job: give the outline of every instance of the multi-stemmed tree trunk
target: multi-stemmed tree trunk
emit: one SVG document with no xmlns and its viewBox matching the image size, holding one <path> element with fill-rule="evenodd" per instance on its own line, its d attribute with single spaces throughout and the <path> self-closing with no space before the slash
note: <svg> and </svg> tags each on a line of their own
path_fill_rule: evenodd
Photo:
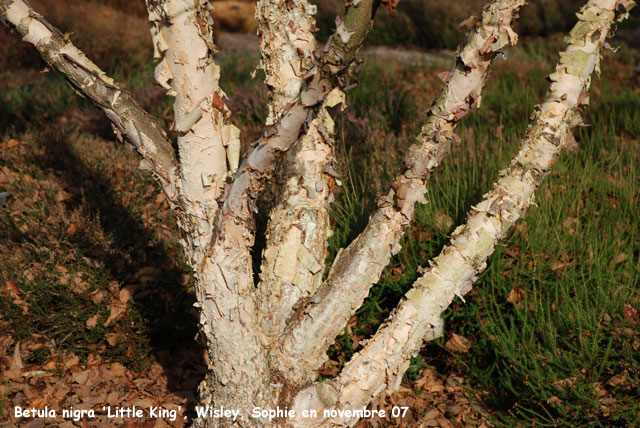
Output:
<svg viewBox="0 0 640 428">
<path fill-rule="evenodd" d="M 215 51 L 209 2 L 205 0 L 146 0 L 156 59 L 156 80 L 173 96 L 177 150 L 155 118 L 144 111 L 127 92 L 105 74 L 23 0 L 0 0 L 0 18 L 36 47 L 50 67 L 63 73 L 74 89 L 106 113 L 117 135 L 133 145 L 142 158 L 140 166 L 153 174 L 174 211 L 183 232 L 184 249 L 196 277 L 200 327 L 209 349 L 209 371 L 199 388 L 201 406 L 241 410 L 241 419 L 217 418 L 210 414 L 195 421 L 194 426 L 289 427 L 352 426 L 359 415 L 324 410 L 362 410 L 380 391 L 397 389 L 410 360 L 425 341 L 442 335 L 442 313 L 455 297 L 466 295 L 498 241 L 524 213 L 536 190 L 570 137 L 571 128 L 580 122 L 579 107 L 586 102 L 592 72 L 598 69 L 600 49 L 615 22 L 625 17 L 634 0 L 589 0 L 580 13 L 555 70 L 547 96 L 534 112 L 533 120 L 515 158 L 499 176 L 492 190 L 469 212 L 466 223 L 454 230 L 450 242 L 431 263 L 387 320 L 333 380 L 315 381 L 328 349 L 400 247 L 401 237 L 412 221 L 416 203 L 423 203 L 428 179 L 456 140 L 455 125 L 473 107 L 480 107 L 481 94 L 492 60 L 503 48 L 518 41 L 511 26 L 525 0 L 492 0 L 473 22 L 441 93 L 430 107 L 420 134 L 406 153 L 405 168 L 380 198 L 367 226 L 349 246 L 340 251 L 331 266 L 325 266 L 330 229 L 329 212 L 335 180 L 332 108 L 344 108 L 344 91 L 355 84 L 356 57 L 381 3 L 391 10 L 398 1 L 347 0 L 345 15 L 337 18 L 335 34 L 322 46 L 315 40 L 315 7 L 307 0 L 258 0 L 256 5 L 263 67 L 270 92 L 268 131 L 241 156 L 240 131 L 235 127 L 219 82 L 220 70 L 212 58 Z M 283 179 L 268 222 L 258 284 L 253 279 L 251 252 L 255 238 L 256 200 L 277 166 Z M 250 417 L 255 408 L 295 410 L 275 420 Z"/>
</svg>

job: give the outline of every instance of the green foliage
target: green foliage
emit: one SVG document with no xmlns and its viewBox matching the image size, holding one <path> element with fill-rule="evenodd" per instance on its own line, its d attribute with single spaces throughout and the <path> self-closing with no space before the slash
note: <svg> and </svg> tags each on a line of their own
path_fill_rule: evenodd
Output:
<svg viewBox="0 0 640 428">
<path fill-rule="evenodd" d="M 0 127 L 6 129 L 11 126 L 17 131 L 25 131 L 27 124 L 39 125 L 43 126 L 50 119 L 79 104 L 78 98 L 68 86 L 64 79 L 59 74 L 47 76 L 47 79 L 14 87 L 0 94 Z M 12 71 L 2 73 L 7 80 L 12 78 Z"/>
<path fill-rule="evenodd" d="M 577 130 L 578 151 L 563 154 L 537 194 L 536 204 L 497 249 L 465 304 L 458 301 L 445 313 L 446 337 L 432 342 L 412 362 L 405 379 L 413 380 L 427 363 L 443 371 L 453 364 L 464 367 L 477 385 L 491 393 L 491 404 L 497 411 L 498 426 L 635 426 L 639 423 L 640 329 L 629 314 L 640 308 L 639 230 L 637 221 L 640 167 L 640 93 L 630 73 L 640 58 L 636 51 L 626 50 L 603 63 L 603 78 L 594 80 L 592 103 L 584 118 L 591 125 Z M 73 196 L 55 209 L 57 189 L 37 189 L 25 178 L 23 187 L 11 189 L 7 207 L 19 197 L 33 204 L 17 214 L 6 208 L 0 211 L 0 245 L 24 251 L 23 264 L 10 266 L 0 260 L 4 280 L 14 280 L 30 310 L 27 323 L 21 307 L 7 298 L 0 298 L 0 312 L 15 340 L 26 340 L 37 333 L 56 340 L 56 346 L 83 356 L 102 348 L 104 356 L 141 369 L 163 348 L 191 346 L 197 323 L 190 309 L 193 298 L 182 276 L 188 275 L 175 240 L 158 237 L 147 230 L 165 228 L 171 216 L 139 220 L 156 194 L 149 179 L 135 170 L 136 160 L 123 146 L 104 141 L 85 141 L 86 135 L 113 136 L 86 124 L 97 120 L 93 108 L 80 99 L 54 74 L 33 83 L 12 85 L 0 95 L 0 125 L 9 137 L 28 140 L 29 148 L 24 156 L 2 157 L 2 164 L 38 181 L 53 176 Z M 429 181 L 428 204 L 417 209 L 414 224 L 402 241 L 403 250 L 396 256 L 357 314 L 355 325 L 337 340 L 331 355 L 342 365 L 359 347 L 359 339 L 372 334 L 419 275 L 418 270 L 440 251 L 454 227 L 464 220 L 469 207 L 478 202 L 513 155 L 529 121 L 529 115 L 546 90 L 545 77 L 557 59 L 560 38 L 533 41 L 507 52 L 508 62 L 497 61 L 479 110 L 471 111 L 457 130 L 463 141 Z M 365 65 L 358 88 L 348 94 L 348 110 L 336 117 L 338 159 L 341 182 L 333 209 L 334 235 L 330 241 L 331 258 L 364 228 L 377 196 L 400 169 L 403 151 L 412 141 L 431 97 L 440 85 L 435 71 L 387 64 Z M 223 59 L 223 84 L 247 142 L 260 135 L 266 114 L 262 77 L 247 78 L 256 61 L 245 59 Z M 153 86 L 153 68 L 135 50 L 134 67 L 118 68 L 131 58 L 109 61 L 108 49 L 90 46 L 113 75 L 120 76 L 142 105 L 171 125 L 170 100 Z M 89 297 L 93 291 L 135 282 L 140 263 L 160 268 L 145 285 L 150 294 L 127 302 L 127 317 L 105 327 L 110 307 Z M 446 22 L 452 31 L 420 36 L 415 27 L 410 27 L 402 8 L 386 30 L 377 23 L 373 35 L 386 44 L 407 43 L 403 37 L 421 37 L 432 46 L 448 46 L 462 37 L 452 22 Z M 470 352 L 453 360 L 443 347 L 449 333 L 465 335 L 472 343 Z M 56 266 L 64 266 L 69 275 L 79 274 L 88 285 L 85 293 L 72 293 Z M 86 225 L 72 236 L 67 236 L 67 216 L 80 211 Z M 42 350 L 28 354 L 27 363 L 40 364 L 50 356 Z M 107 334 L 119 333 L 125 339 L 114 347 L 105 344 Z M 5 70 L 1 79 L 20 82 L 20 70 Z M 32 132 L 49 126 L 64 128 L 64 135 Z M 27 278 L 22 270 L 39 264 L 41 275 Z M 624 382 L 610 386 L 610 378 L 626 373 Z M 87 319 L 99 315 L 94 329 L 86 328 Z M 616 399 L 614 404 L 602 405 L 602 394 Z M 398 21 L 409 29 L 400 37 Z M 46 235 L 34 225 L 46 224 Z M 32 224 L 26 233 L 23 221 Z M 54 258 L 46 248 L 55 247 Z"/>
<path fill-rule="evenodd" d="M 632 86 L 618 83 L 620 70 L 609 61 L 603 65 L 603 78 L 594 80 L 592 104 L 584 116 L 589 125 L 574 132 L 579 145 L 578 151 L 563 154 L 537 194 L 536 203 L 489 260 L 487 271 L 478 280 L 466 303 L 457 302 L 445 313 L 446 331 L 464 335 L 473 342 L 470 353 L 458 357 L 458 362 L 477 383 L 491 393 L 491 403 L 499 411 L 495 422 L 500 426 L 635 426 L 638 422 L 640 371 L 640 329 L 629 313 L 640 308 L 640 235 L 637 222 L 640 154 L 637 141 L 640 131 L 640 92 Z M 414 228 L 405 235 L 402 248 L 358 312 L 358 325 L 352 334 L 362 337 L 372 333 L 418 276 L 418 269 L 439 252 L 455 225 L 463 221 L 470 206 L 478 202 L 513 155 L 529 121 L 529 115 L 546 90 L 545 78 L 557 56 L 557 39 L 547 42 L 537 41 L 509 53 L 519 65 L 496 64 L 496 72 L 483 96 L 481 109 L 467 116 L 457 131 L 463 139 L 429 182 L 428 204 L 417 209 Z M 362 198 L 372 198 L 374 178 L 368 173 L 352 177 L 353 171 L 372 170 L 371 161 L 351 155 L 345 161 L 349 177 L 335 209 L 337 229 L 349 231 L 334 235 L 333 252 L 361 229 L 368 211 L 363 212 Z M 388 116 L 377 118 L 382 109 L 377 88 L 365 71 L 361 87 L 350 95 L 349 103 L 359 116 L 381 125 L 377 134 L 393 135 Z M 429 344 L 419 360 L 413 360 L 406 378 L 412 378 L 425 361 L 446 371 L 442 339 Z M 347 127 L 341 137 L 355 146 L 358 132 Z M 403 81 L 400 72 L 386 72 L 388 78 Z M 621 375 L 621 384 L 609 380 Z M 370 110 L 359 110 L 360 105 L 370 105 Z"/>
</svg>

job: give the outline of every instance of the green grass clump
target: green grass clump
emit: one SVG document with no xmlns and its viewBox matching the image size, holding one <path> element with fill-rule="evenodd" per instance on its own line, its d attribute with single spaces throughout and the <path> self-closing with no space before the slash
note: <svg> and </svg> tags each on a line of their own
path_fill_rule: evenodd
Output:
<svg viewBox="0 0 640 428">
<path fill-rule="evenodd" d="M 465 371 L 477 389 L 486 391 L 498 426 L 637 426 L 640 409 L 640 330 L 636 313 L 640 308 L 640 235 L 637 221 L 640 168 L 640 92 L 633 71 L 640 57 L 637 51 L 627 50 L 604 59 L 602 78 L 594 78 L 591 105 L 584 115 L 587 126 L 574 131 L 579 150 L 563 153 L 536 195 L 535 204 L 490 257 L 487 268 L 464 303 L 457 301 L 445 312 L 445 337 L 429 344 L 412 362 L 405 379 L 412 382 L 428 364 L 441 372 Z M 108 133 L 94 110 L 71 91 L 62 78 L 52 74 L 28 84 L 14 85 L 0 95 L 0 127 L 6 130 L 2 142 L 14 137 L 21 142 L 17 147 L 0 151 L 1 172 L 11 177 L 10 196 L 0 214 L 1 280 L 14 282 L 26 306 L 5 293 L 0 300 L 0 321 L 9 335 L 24 344 L 54 339 L 58 348 L 84 357 L 93 352 L 140 370 L 147 367 L 152 358 L 170 348 L 192 348 L 197 326 L 187 268 L 181 260 L 175 225 L 154 184 L 136 169 L 138 159 Z M 464 118 L 457 131 L 462 139 L 429 182 L 428 204 L 417 209 L 414 224 L 402 241 L 403 250 L 395 257 L 330 353 L 338 368 L 359 350 L 360 341 L 373 333 L 419 276 L 419 268 L 439 253 L 455 226 L 463 222 L 470 207 L 479 201 L 514 154 L 529 122 L 529 116 L 546 91 L 546 76 L 556 62 L 560 39 L 535 40 L 507 52 L 508 62 L 497 61 L 480 106 Z M 401 168 L 403 154 L 414 138 L 428 105 L 441 86 L 436 70 L 399 66 L 387 61 L 363 67 L 358 88 L 348 94 L 346 112 L 336 114 L 336 154 L 342 177 L 333 210 L 334 234 L 330 242 L 330 260 L 364 228 L 378 196 Z M 246 142 L 253 141 L 263 132 L 267 97 L 261 75 L 250 81 L 255 59 L 221 59 L 222 83 Z M 128 58 L 98 56 L 142 104 L 169 127 L 172 121 L 171 100 L 153 86 L 153 66 L 142 65 L 145 55 L 136 50 L 132 68 L 118 66 Z M 108 326 L 104 325 L 120 289 L 131 284 L 139 287 L 135 298 L 127 302 L 126 316 Z M 468 338 L 472 346 L 468 353 L 453 356 L 443 345 L 453 331 Z M 25 363 L 39 366 L 52 356 L 48 347 L 25 351 Z M 69 287 L 75 276 L 87 287 L 79 293 Z M 19 82 L 20 70 L 7 70 L 1 76 Z M 110 290 L 103 300 L 91 298 L 97 290 Z M 107 343 L 109 334 L 120 334 L 117 345 Z M 95 328 L 86 327 L 88 318 L 99 315 Z M 75 234 L 68 231 L 72 223 L 79 225 Z M 259 238 L 253 253 L 260 257 Z M 60 131 L 41 132 L 46 126 Z M 265 217 L 257 225 L 264 230 Z"/>
<path fill-rule="evenodd" d="M 588 126 L 575 130 L 578 151 L 563 153 L 537 193 L 535 203 L 490 258 L 487 269 L 464 304 L 458 300 L 446 313 L 446 337 L 428 345 L 422 355 L 424 360 L 446 372 L 452 365 L 462 367 L 480 387 L 490 392 L 490 404 L 497 410 L 495 423 L 500 426 L 637 426 L 640 406 L 640 329 L 633 315 L 640 307 L 640 234 L 636 217 L 638 209 L 640 151 L 637 141 L 640 131 L 640 90 L 617 81 L 627 68 L 604 61 L 602 78 L 594 79 L 591 106 L 583 115 Z M 354 337 L 371 334 L 418 276 L 418 269 L 439 252 L 456 224 L 462 223 L 469 208 L 480 200 L 515 153 L 529 121 L 529 116 L 546 91 L 545 77 L 555 60 L 557 40 L 547 45 L 539 41 L 509 53 L 518 60 L 518 67 L 500 63 L 484 94 L 481 109 L 464 118 L 457 131 L 463 139 L 429 182 L 428 204 L 417 209 L 414 226 L 403 239 L 403 249 L 395 258 L 358 312 L 359 325 L 351 330 Z M 362 174 L 353 177 L 353 162 L 373 168 L 367 160 L 347 159 L 350 180 L 335 211 L 337 228 L 346 232 L 334 235 L 333 248 L 346 244 L 361 228 L 369 213 L 362 200 L 372 197 L 371 179 Z M 377 85 L 364 85 L 351 95 L 350 105 L 371 104 L 370 120 L 384 110 L 378 101 Z M 453 358 L 443 345 L 451 331 L 471 339 L 471 352 Z M 332 357 L 347 359 L 353 350 L 336 347 Z M 386 116 L 379 133 L 393 134 Z M 349 128 L 341 138 L 350 142 Z"/>
</svg>

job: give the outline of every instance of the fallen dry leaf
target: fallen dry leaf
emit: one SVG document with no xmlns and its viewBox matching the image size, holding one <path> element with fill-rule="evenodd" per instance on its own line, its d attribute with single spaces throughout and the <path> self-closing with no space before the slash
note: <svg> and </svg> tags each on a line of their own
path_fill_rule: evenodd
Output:
<svg viewBox="0 0 640 428">
<path fill-rule="evenodd" d="M 127 285 L 121 289 L 119 293 L 119 297 L 120 301 L 124 304 L 129 300 L 130 300 L 135 292 L 139 287 L 139 285 Z"/>
<path fill-rule="evenodd" d="M 636 325 L 639 321 L 640 315 L 639 317 L 639 312 L 637 308 L 629 304 L 624 304 L 623 313 L 624 319 Z"/>
<path fill-rule="evenodd" d="M 110 310 L 110 314 L 107 320 L 105 321 L 104 326 L 107 327 L 113 322 L 117 321 L 123 317 L 126 312 L 126 305 L 121 302 L 122 301 L 117 300 L 112 303 Z"/>
<path fill-rule="evenodd" d="M 625 253 L 621 253 L 616 257 L 615 262 L 617 264 L 624 262 L 628 257 L 629 256 Z"/>
<path fill-rule="evenodd" d="M 68 228 L 66 232 L 67 236 L 71 237 L 72 236 L 76 233 L 77 229 L 77 225 L 76 223 L 72 223 Z"/>
<path fill-rule="evenodd" d="M 435 219 L 435 224 L 437 228 L 443 231 L 447 231 L 454 225 L 454 221 L 449 215 L 442 213 L 438 215 L 437 215 Z"/>
<path fill-rule="evenodd" d="M 82 273 L 77 273 L 71 282 L 70 287 L 73 292 L 77 294 L 82 294 L 87 290 L 89 286 L 88 281 L 86 281 L 83 277 Z"/>
<path fill-rule="evenodd" d="M 5 291 L 12 297 L 17 298 L 21 297 L 20 296 L 20 290 L 16 283 L 12 281 L 6 281 L 4 287 Z"/>
<path fill-rule="evenodd" d="M 553 382 L 551 385 L 560 391 L 564 391 L 565 387 L 570 387 L 570 388 L 574 386 L 577 380 L 577 377 L 572 377 L 565 379 L 561 379 Z"/>
<path fill-rule="evenodd" d="M 89 370 L 83 370 L 81 371 L 72 373 L 71 378 L 73 382 L 83 385 L 87 382 L 89 374 Z"/>
<path fill-rule="evenodd" d="M 112 363 L 110 367 L 110 371 L 111 370 L 113 375 L 116 376 L 124 376 L 126 372 L 126 370 L 125 366 L 120 363 Z"/>
<path fill-rule="evenodd" d="M 63 363 L 65 369 L 69 369 L 72 367 L 77 366 L 80 361 L 80 359 L 77 355 L 73 354 L 63 360 L 65 361 Z"/>
<path fill-rule="evenodd" d="M 57 366 L 58 357 L 56 356 L 54 356 L 46 361 L 42 366 L 42 369 L 45 370 L 54 370 Z"/>
<path fill-rule="evenodd" d="M 566 267 L 571 265 L 573 263 L 569 262 L 564 262 L 558 261 L 554 263 L 553 263 L 550 269 L 554 271 L 563 269 Z"/>
<path fill-rule="evenodd" d="M 427 420 L 433 420 L 437 418 L 442 416 L 441 412 L 439 410 L 435 409 L 431 409 L 424 415 L 424 419 Z"/>
<path fill-rule="evenodd" d="M 524 294 L 523 290 L 517 285 L 509 292 L 509 294 L 507 298 L 507 302 L 514 304 L 516 304 L 522 301 Z"/>
<path fill-rule="evenodd" d="M 549 404 L 560 404 L 562 403 L 560 399 L 556 396 L 553 396 L 548 399 L 545 401 Z"/>
<path fill-rule="evenodd" d="M 153 266 L 147 266 L 139 270 L 134 276 L 143 284 L 154 281 L 158 277 L 161 275 L 161 270 Z"/>
<path fill-rule="evenodd" d="M 464 337 L 457 334 L 453 333 L 451 338 L 446 342 L 445 347 L 450 350 L 454 352 L 458 352 L 465 353 L 470 349 L 469 341 Z"/>
<path fill-rule="evenodd" d="M 107 297 L 108 293 L 105 289 L 99 289 L 90 294 L 91 301 L 95 304 L 99 304 L 100 303 Z"/>
<path fill-rule="evenodd" d="M 607 383 L 607 385 L 614 386 L 619 386 L 625 384 L 627 380 L 628 374 L 628 370 L 624 370 L 624 371 L 612 377 Z"/>
<path fill-rule="evenodd" d="M 116 345 L 119 339 L 120 335 L 121 334 L 115 333 L 111 333 L 106 335 L 106 339 L 109 344 L 109 345 L 114 346 Z"/>
<path fill-rule="evenodd" d="M 95 314 L 86 321 L 86 327 L 89 329 L 93 329 L 97 324 L 99 316 L 99 314 Z"/>
<path fill-rule="evenodd" d="M 19 370 L 24 368 L 24 366 L 20 350 L 20 342 L 17 342 L 15 346 L 14 351 L 9 368 L 9 370 Z"/>
</svg>

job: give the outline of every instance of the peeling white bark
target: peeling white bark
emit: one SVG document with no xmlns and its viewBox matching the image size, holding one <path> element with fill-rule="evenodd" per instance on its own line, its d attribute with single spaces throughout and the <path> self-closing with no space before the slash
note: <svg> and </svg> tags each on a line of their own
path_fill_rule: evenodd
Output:
<svg viewBox="0 0 640 428">
<path fill-rule="evenodd" d="M 328 208 L 332 197 L 330 189 L 333 178 L 327 173 L 333 160 L 333 121 L 324 107 L 308 125 L 305 133 L 287 152 L 283 161 L 284 167 L 277 173 L 283 183 L 278 193 L 275 207 L 270 214 L 266 234 L 266 245 L 261 264 L 259 289 L 261 306 L 261 325 L 268 343 L 277 343 L 273 338 L 281 333 L 296 304 L 316 291 L 321 283 L 330 229 Z M 271 100 L 269 107 L 268 125 L 280 120 L 287 107 L 298 100 L 306 86 L 305 79 L 320 70 L 320 64 L 315 57 L 316 43 L 313 33 L 316 7 L 305 1 L 288 2 L 276 0 L 260 0 L 257 5 L 257 14 L 260 27 L 262 60 L 261 65 L 266 75 L 265 82 L 270 89 Z M 331 108 L 336 102 L 330 94 L 327 98 Z M 341 91 L 334 89 L 338 98 Z"/>
<path fill-rule="evenodd" d="M 296 396 L 292 408 L 299 410 L 314 408 L 322 415 L 324 409 L 357 409 L 366 406 L 371 398 L 383 390 L 397 388 L 411 358 L 419 349 L 424 340 L 430 340 L 441 335 L 443 324 L 441 315 L 457 295 L 461 297 L 468 292 L 479 274 L 485 269 L 487 259 L 497 243 L 523 214 L 533 199 L 533 194 L 566 144 L 569 130 L 580 122 L 579 106 L 585 102 L 592 72 L 598 68 L 600 49 L 616 17 L 617 0 L 590 0 L 579 14 L 579 22 L 567 37 L 568 47 L 563 53 L 554 73 L 550 77 L 552 83 L 544 103 L 537 107 L 535 120 L 521 144 L 520 150 L 508 168 L 500 172 L 500 178 L 479 204 L 470 211 L 466 224 L 459 227 L 453 232 L 451 241 L 418 280 L 386 322 L 345 367 L 338 378 L 311 386 Z M 349 418 L 326 419 L 319 416 L 316 420 L 298 419 L 290 424 L 297 427 L 328 427 L 349 426 L 357 421 Z M 632 3 L 627 1 L 625 11 Z"/>
<path fill-rule="evenodd" d="M 339 43 L 335 36 L 330 39 L 323 53 L 317 53 L 322 57 L 321 61 L 324 65 L 322 69 L 313 68 L 305 78 L 307 85 L 302 91 L 299 98 L 292 104 L 288 105 L 286 112 L 280 114 L 279 120 L 254 144 L 242 163 L 229 190 L 225 195 L 219 226 L 222 231 L 229 220 L 245 225 L 245 234 L 252 235 L 253 219 L 251 213 L 255 208 L 255 202 L 266 180 L 272 176 L 276 163 L 299 137 L 304 123 L 309 124 L 316 116 L 323 102 L 336 86 L 334 79 L 339 84 L 344 81 L 351 71 L 350 67 L 354 64 L 355 55 L 362 43 L 373 21 L 376 0 L 362 0 L 358 2 L 349 2 L 344 22 L 349 22 L 348 30 L 359 36 L 353 38 L 348 45 Z"/>
<path fill-rule="evenodd" d="M 269 113 L 266 124 L 271 125 L 278 122 L 290 104 L 294 103 L 298 98 L 305 85 L 305 78 L 309 77 L 317 65 L 313 55 L 316 49 L 316 41 L 314 35 L 316 6 L 305 0 L 286 1 L 280 0 L 258 0 L 256 8 L 256 15 L 259 23 L 260 47 L 262 58 L 260 66 L 266 73 L 265 83 L 270 89 Z"/>
<path fill-rule="evenodd" d="M 350 361 L 336 379 L 310 385 L 328 347 L 367 294 L 399 247 L 399 240 L 412 219 L 416 202 L 422 202 L 429 176 L 447 153 L 457 121 L 477 104 L 491 60 L 501 48 L 517 40 L 510 26 L 524 0 L 493 0 L 461 50 L 442 94 L 434 103 L 418 140 L 408 151 L 405 172 L 396 179 L 390 191 L 378 200 L 378 208 L 364 232 L 336 258 L 325 282 L 321 284 L 329 225 L 327 211 L 331 199 L 332 121 L 326 110 L 342 101 L 340 87 L 351 82 L 356 53 L 369 30 L 378 0 L 348 0 L 346 13 L 326 47 L 314 53 L 313 8 L 306 0 L 259 0 L 257 13 L 261 22 L 263 63 L 272 92 L 269 122 L 275 126 L 258 141 L 239 168 L 239 131 L 232 125 L 219 82 L 219 69 L 212 60 L 213 46 L 209 9 L 206 0 L 147 0 L 158 66 L 155 79 L 173 95 L 180 163 L 159 124 L 23 0 L 0 0 L 0 18 L 36 47 L 48 64 L 65 75 L 73 87 L 107 114 L 118 134 L 126 138 L 142 156 L 142 165 L 153 172 L 176 211 L 187 239 L 185 250 L 195 272 L 202 330 L 208 345 L 210 364 L 208 376 L 200 386 L 201 404 L 241 410 L 242 420 L 205 418 L 194 421 L 195 427 L 347 427 L 357 422 L 353 417 L 323 418 L 323 409 L 360 409 L 382 390 L 396 388 L 421 343 L 442 334 L 442 313 L 455 297 L 467 294 L 497 242 L 524 213 L 537 188 L 566 142 L 568 132 L 579 120 L 578 106 L 585 101 L 592 71 L 598 68 L 599 50 L 613 21 L 624 17 L 633 0 L 592 0 L 583 8 L 551 81 L 550 90 L 516 156 L 483 201 L 470 211 L 466 224 L 455 230 L 450 243 L 434 261 L 381 328 Z M 280 159 L 284 159 L 285 182 L 270 222 L 259 288 L 254 285 L 251 252 L 255 236 L 253 218 L 256 198 Z M 317 409 L 319 418 L 251 419 L 253 407 L 272 409 L 279 405 L 295 409 L 299 417 L 305 409 Z M 238 168 L 230 186 L 223 184 Z"/>
<path fill-rule="evenodd" d="M 240 149 L 239 130 L 230 122 L 230 113 L 223 100 L 227 97 L 219 86 L 219 68 L 213 60 L 212 24 L 207 2 L 203 0 L 146 0 L 156 56 L 160 61 L 156 69 L 156 78 L 175 98 L 174 109 L 180 159 L 182 184 L 179 194 L 187 216 L 180 219 L 187 238 L 185 249 L 193 267 L 196 279 L 196 293 L 200 310 L 200 326 L 207 343 L 210 362 L 208 375 L 200 386 L 201 405 L 222 406 L 241 410 L 247 416 L 254 406 L 270 407 L 273 403 L 270 385 L 270 375 L 257 321 L 257 314 L 250 254 L 253 238 L 231 220 L 224 229 L 217 230 L 216 225 L 220 215 L 218 201 L 229 172 L 237 170 Z M 220 420 L 204 418 L 195 422 L 194 426 L 218 426 Z M 261 426 L 258 421 L 249 421 L 243 426 Z"/>
<path fill-rule="evenodd" d="M 332 178 L 326 171 L 333 150 L 329 143 L 330 137 L 326 132 L 330 120 L 323 106 L 332 107 L 342 101 L 342 94 L 336 87 L 335 77 L 346 76 L 373 18 L 373 0 L 366 0 L 357 7 L 352 5 L 348 8 L 346 20 L 352 23 L 349 28 L 360 35 L 357 42 L 349 44 L 329 43 L 330 50 L 320 65 L 326 62 L 329 66 L 320 67 L 306 49 L 311 49 L 314 44 L 311 32 L 314 9 L 305 2 L 265 1 L 258 3 L 258 15 L 261 21 L 263 61 L 267 82 L 272 88 L 272 100 L 271 107 L 276 126 L 256 143 L 241 166 L 224 202 L 219 229 L 221 238 L 231 224 L 245 226 L 236 232 L 246 237 L 247 247 L 241 251 L 233 250 L 226 256 L 235 259 L 239 268 L 250 263 L 249 249 L 253 242 L 254 226 L 252 212 L 255 208 L 255 201 L 265 182 L 272 174 L 277 160 L 299 139 L 304 124 L 308 131 L 306 155 L 315 154 L 315 160 L 292 167 L 292 174 L 283 195 L 298 193 L 296 201 L 286 196 L 280 212 L 273 213 L 269 227 L 269 238 L 260 288 L 263 300 L 267 306 L 280 296 L 286 296 L 284 304 L 277 312 L 261 315 L 264 332 L 269 336 L 280 333 L 294 306 L 298 301 L 315 291 L 322 272 L 313 267 L 311 272 L 304 266 L 315 260 L 322 265 L 326 254 L 326 238 L 329 232 L 327 208 L 330 198 L 330 192 L 318 191 L 322 199 L 315 200 L 315 195 L 307 193 L 307 202 L 303 201 L 296 181 L 303 179 L 301 174 L 311 175 L 316 187 L 329 188 Z M 282 262 L 275 264 L 284 242 L 293 242 L 290 235 L 297 233 L 289 229 L 300 223 L 293 219 L 305 216 L 316 224 L 307 223 L 305 233 L 313 231 L 317 242 L 313 245 L 300 243 L 295 252 L 300 251 L 301 259 L 296 258 L 290 269 L 304 275 L 293 282 L 281 278 L 273 269 L 280 269 Z M 302 89 L 298 96 L 286 86 L 298 88 L 298 82 Z M 301 288 L 294 283 L 303 283 L 303 277 L 312 283 Z M 221 251 L 219 242 L 214 244 L 214 252 Z M 289 198 L 299 206 L 286 205 Z M 298 154 L 291 154 L 290 160 L 299 159 Z M 299 56 L 293 57 L 292 45 Z M 354 26 L 366 23 L 362 30 Z M 315 149 L 310 150 L 309 143 L 315 144 Z M 296 70 L 299 63 L 302 71 Z M 322 120 L 313 124 L 318 117 Z"/>
<path fill-rule="evenodd" d="M 327 252 L 327 240 L 331 232 L 329 208 L 333 200 L 332 185 L 334 181 L 332 164 L 334 160 L 333 141 L 334 123 L 324 107 L 310 125 L 305 136 L 288 152 L 285 160 L 284 183 L 276 205 L 271 212 L 266 234 L 267 242 L 263 253 L 259 288 L 263 331 L 272 345 L 279 346 L 278 336 L 284 331 L 297 303 L 310 296 L 321 286 Z M 333 97 L 328 96 L 327 107 L 332 107 Z"/>
<path fill-rule="evenodd" d="M 440 95 L 434 102 L 416 143 L 409 148 L 405 161 L 406 169 L 395 181 L 387 195 L 379 198 L 377 211 L 373 213 L 366 228 L 347 248 L 340 252 L 330 270 L 326 281 L 292 326 L 277 352 L 277 366 L 291 382 L 302 384 L 312 381 L 317 370 L 326 359 L 326 351 L 340 333 L 355 310 L 362 304 L 371 286 L 377 282 L 382 272 L 391 260 L 391 256 L 400 250 L 400 239 L 412 220 L 416 202 L 425 202 L 426 183 L 431 173 L 448 152 L 451 141 L 458 138 L 453 132 L 455 126 L 473 105 L 479 105 L 480 95 L 485 82 L 490 64 L 497 53 L 506 46 L 517 42 L 517 36 L 510 27 L 525 0 L 499 0 L 487 4 L 479 24 L 470 30 L 468 39 L 460 48 L 458 58 Z"/>
<path fill-rule="evenodd" d="M 181 194 L 187 217 L 181 220 L 181 225 L 187 232 L 189 259 L 195 264 L 203 262 L 203 249 L 211 242 L 214 231 L 213 225 L 219 208 L 217 202 L 230 169 L 237 168 L 240 147 L 239 130 L 230 122 L 230 113 L 224 101 L 227 97 L 219 86 L 220 68 L 214 63 L 212 55 L 215 48 L 212 37 L 212 25 L 207 2 L 203 0 L 147 0 L 150 26 L 154 44 L 154 53 L 159 62 L 156 68 L 155 79 L 175 98 L 174 105 L 175 128 L 178 132 L 178 144 L 181 169 Z"/>
</svg>

